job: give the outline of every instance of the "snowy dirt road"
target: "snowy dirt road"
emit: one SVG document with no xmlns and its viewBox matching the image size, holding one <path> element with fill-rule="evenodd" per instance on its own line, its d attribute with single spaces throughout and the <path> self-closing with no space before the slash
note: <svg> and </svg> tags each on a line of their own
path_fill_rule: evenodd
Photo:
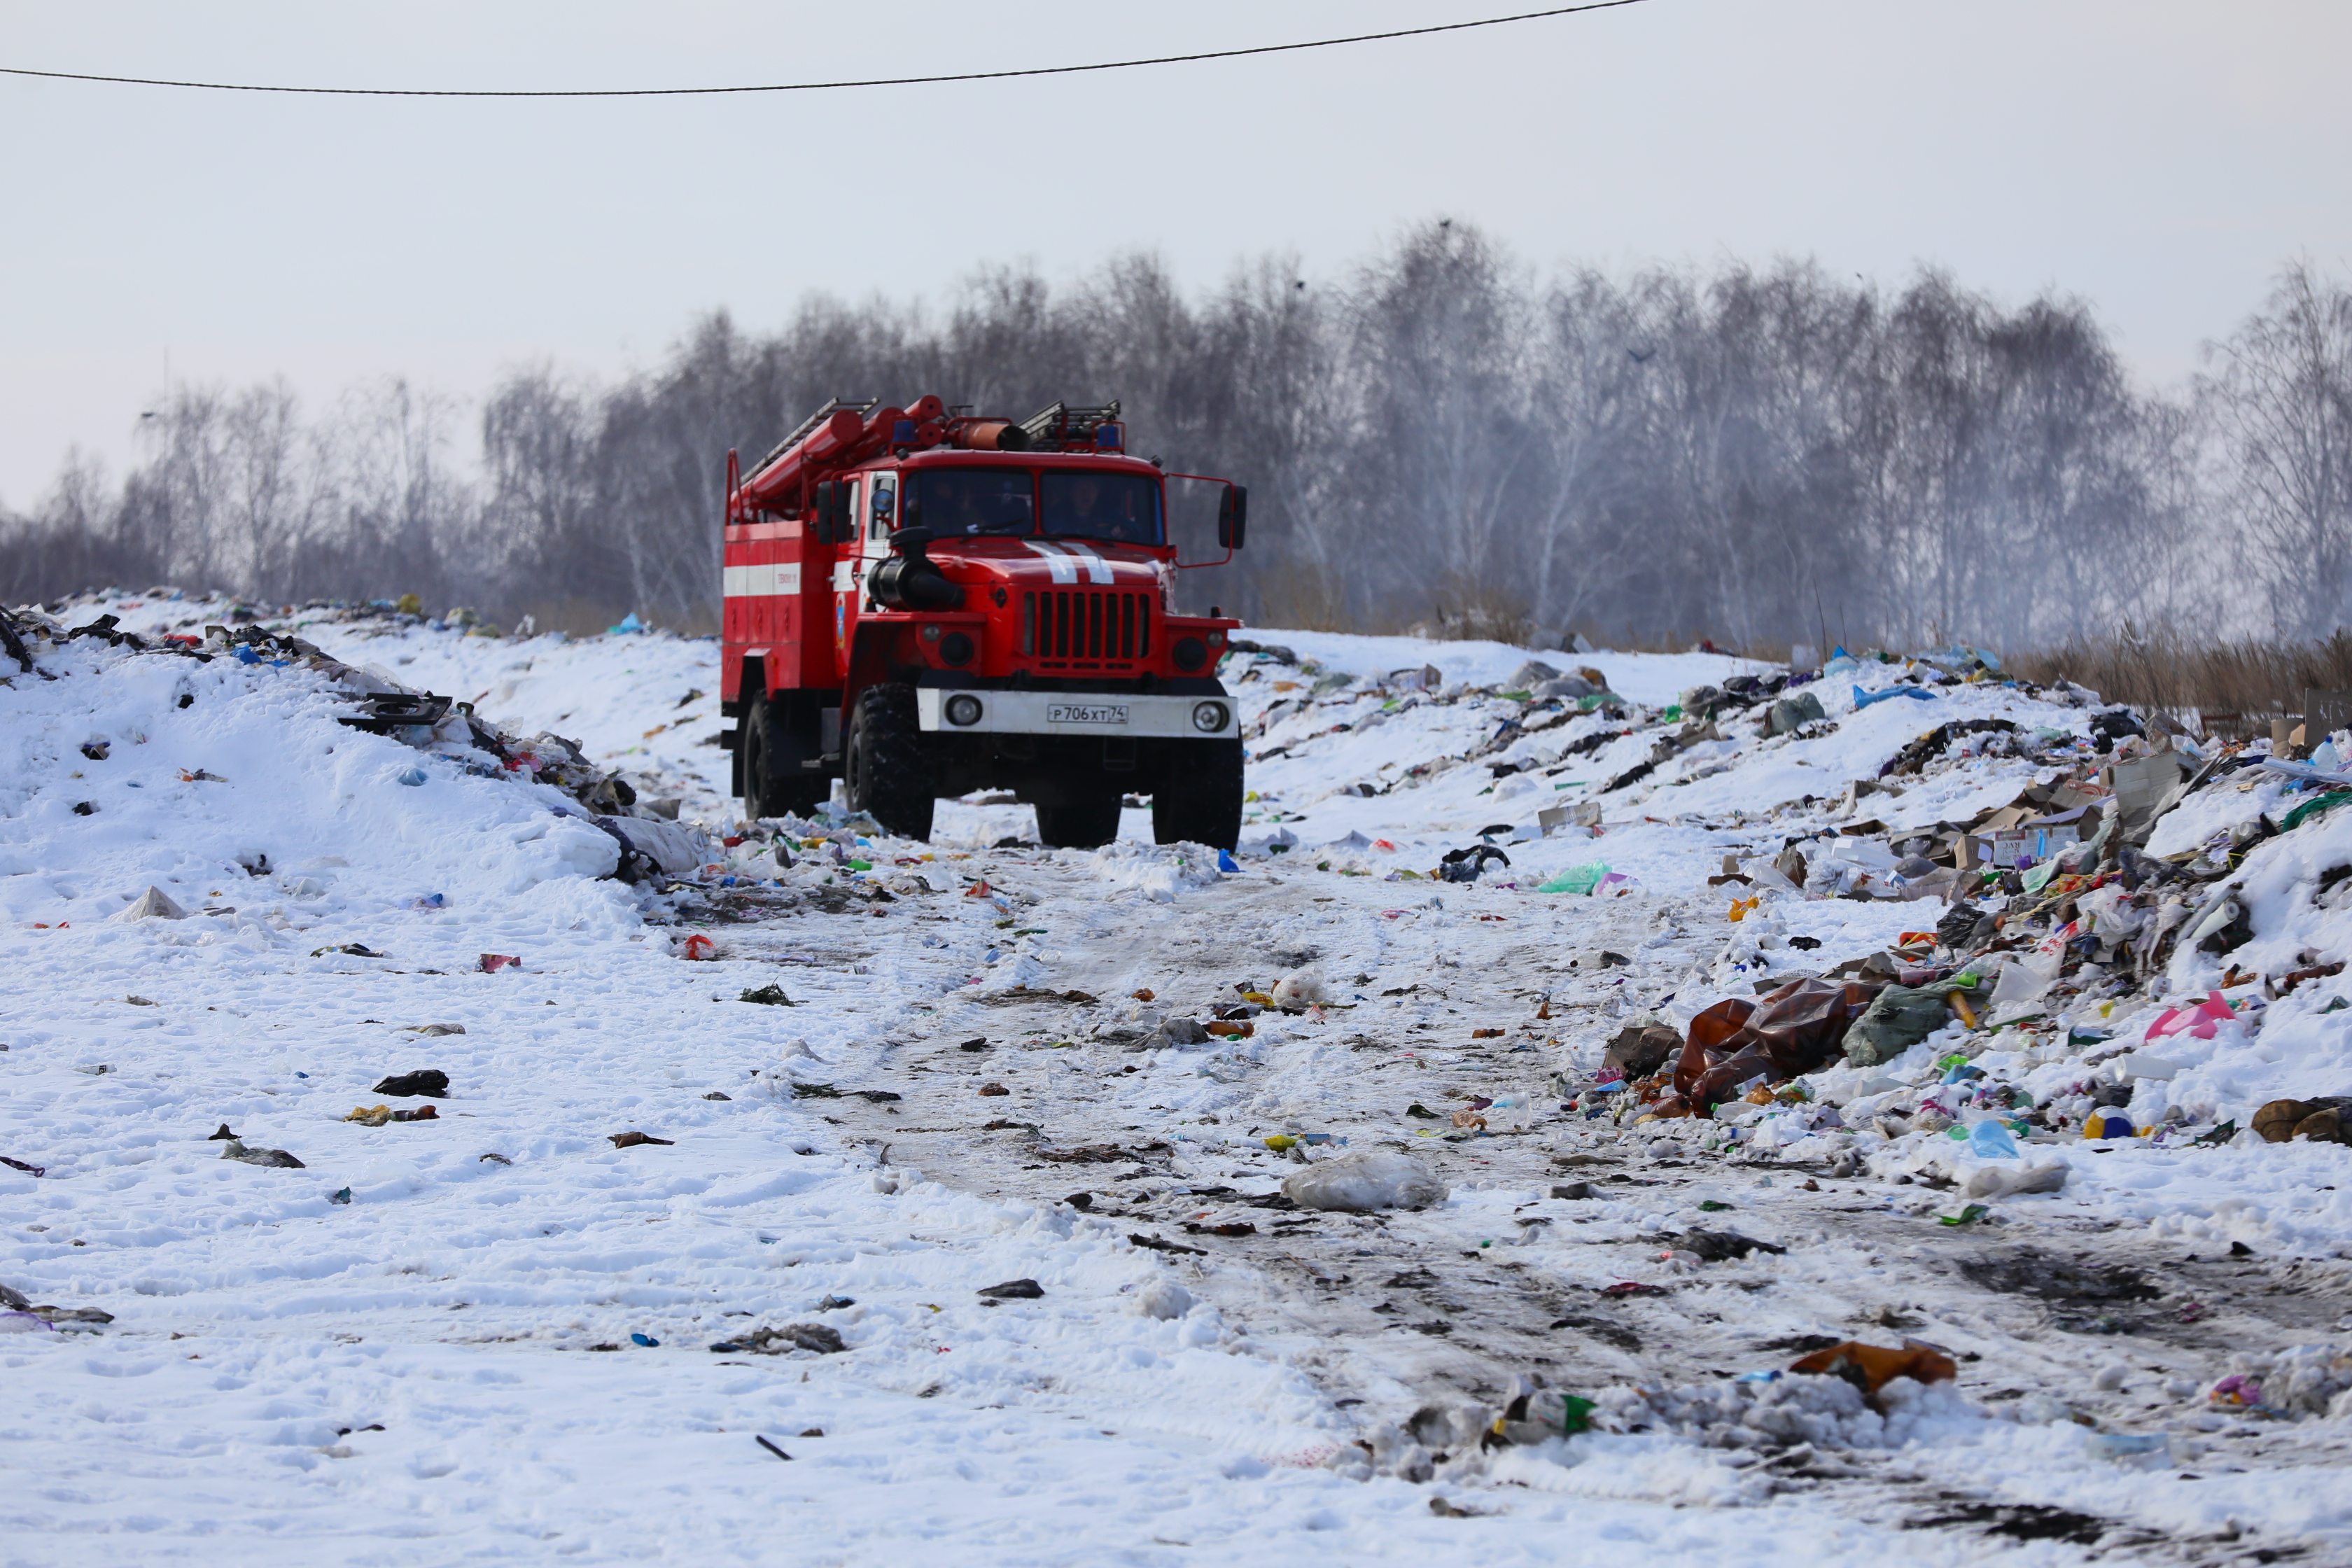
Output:
<svg viewBox="0 0 2352 1568">
<path fill-rule="evenodd" d="M 1307 1552 L 1322 1561 L 1668 1562 L 2336 1562 L 2352 1552 L 2352 1423 L 2208 1403 L 2231 1359 L 2343 1342 L 2351 1197 L 2340 1145 L 2044 1140 L 2063 1188 L 1969 1208 L 1928 1134 L 1599 1120 L 1559 1109 L 1623 1023 L 1879 952 L 1937 905 L 1784 897 L 1760 952 L 1707 878 L 1772 849 L 1918 730 L 1913 702 L 1838 708 L 1836 734 L 1688 745 L 1593 838 L 1497 838 L 1517 864 L 1467 885 L 1392 877 L 1650 755 L 1643 733 L 1548 752 L 1599 720 L 1494 731 L 1517 701 L 1325 696 L 1274 663 L 1238 686 L 1265 752 L 1237 871 L 1181 849 L 1036 850 L 1025 807 L 944 804 L 935 841 L 749 839 L 663 891 L 609 880 L 614 852 L 559 792 L 336 726 L 333 696 L 301 669 L 161 659 L 78 640 L 1 691 L 0 1282 L 67 1313 L 0 1312 L 0 1564 L 185 1562 L 274 1550 L 306 1562 L 1187 1563 Z M 553 729 L 730 837 L 708 645 L 652 637 L 515 644 L 362 624 L 304 630 L 330 652 L 470 700 L 508 725 Z M 1449 1190 L 1435 1206 L 1358 1215 L 1293 1206 L 1281 1184 L 1338 1153 L 1404 1152 Z M 1866 1400 L 1842 1380 L 1784 1374 L 1799 1354 L 1846 1339 L 1940 1346 L 1958 1377 Z M 2203 1068 L 2255 1094 L 2323 1089 L 2269 1040 L 2339 1039 L 2313 985 Z M 1297 636 L 1299 655 L 1497 686 L 1520 651 Z M 1927 817 L 2010 796 L 2032 766 L 1989 755 L 1910 786 Z M 1700 655 L 1609 658 L 1615 686 L 1649 703 L 1738 667 Z M 1493 1425 L 1531 1390 L 1595 1400 L 1594 1430 L 1498 1441 Z M 1601 855 L 1635 879 L 1622 897 L 1538 895 L 1533 882 Z M 1953 709 L 2079 727 L 2077 710 L 1968 689 Z M 1957 1031 L 1879 1070 L 1932 1084 Z M 1552 772 L 1408 768 L 1477 749 Z M 445 1099 L 384 1092 L 379 1080 L 428 1068 L 449 1075 Z M 221 1128 L 300 1167 L 224 1159 Z M 1171 1026 L 1223 1013 L 1237 1033 L 1182 1044 Z M 1975 1046 L 1980 1066 L 2035 1059 L 2010 1034 Z M 187 918 L 121 919 L 152 884 Z M 430 1120 L 347 1121 L 381 1104 Z"/>
</svg>

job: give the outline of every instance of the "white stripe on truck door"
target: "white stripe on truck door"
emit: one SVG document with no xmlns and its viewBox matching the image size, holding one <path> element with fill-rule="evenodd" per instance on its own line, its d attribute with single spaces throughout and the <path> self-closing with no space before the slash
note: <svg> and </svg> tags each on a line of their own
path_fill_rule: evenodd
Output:
<svg viewBox="0 0 2352 1568">
<path fill-rule="evenodd" d="M 728 566 L 723 568 L 722 589 L 726 597 L 765 596 L 798 594 L 801 590 L 801 568 L 798 563 Z"/>
</svg>

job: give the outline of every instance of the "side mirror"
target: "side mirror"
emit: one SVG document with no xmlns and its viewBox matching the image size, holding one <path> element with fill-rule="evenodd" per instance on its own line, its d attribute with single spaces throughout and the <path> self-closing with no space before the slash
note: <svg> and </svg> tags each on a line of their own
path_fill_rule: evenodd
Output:
<svg viewBox="0 0 2352 1568">
<path fill-rule="evenodd" d="M 1244 546 L 1246 527 L 1247 492 L 1244 487 L 1226 485 L 1220 501 L 1217 522 L 1217 541 L 1220 547 L 1229 551 L 1237 551 Z"/>
<path fill-rule="evenodd" d="M 815 488 L 814 507 L 817 537 L 822 543 L 837 544 L 852 535 L 855 526 L 849 515 L 849 487 L 841 480 L 820 481 Z"/>
</svg>

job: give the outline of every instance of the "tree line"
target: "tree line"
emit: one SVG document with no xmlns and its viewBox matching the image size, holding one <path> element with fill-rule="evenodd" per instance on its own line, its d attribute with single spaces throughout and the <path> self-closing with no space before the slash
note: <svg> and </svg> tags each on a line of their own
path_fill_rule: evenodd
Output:
<svg viewBox="0 0 2352 1568">
<path fill-rule="evenodd" d="M 936 316 L 913 304 L 813 297 L 764 333 L 718 311 L 696 321 L 654 368 L 604 384 L 547 363 L 512 369 L 475 403 L 386 379 L 312 410 L 286 384 L 176 387 L 141 420 L 137 461 L 119 480 L 77 455 L 28 512 L 0 515 L 0 596 L 17 603 L 90 586 L 173 583 L 272 603 L 394 596 L 584 625 L 624 610 L 688 629 L 717 623 L 725 454 L 754 458 L 828 396 L 941 397 L 1019 418 L 1052 402 L 1122 402 L 1132 451 L 1250 486 L 1251 542 L 1232 567 L 1184 577 L 1184 593 L 1263 624 L 1525 636 L 1583 632 L 1602 642 L 1696 640 L 1748 648 L 1883 641 L 2047 647 L 2132 624 L 2263 637 L 2322 636 L 2345 621 L 2352 584 L 2352 288 L 2298 260 L 2181 386 L 2136 386 L 2087 302 L 2048 294 L 2010 306 L 1929 268 L 1892 292 L 1809 262 L 1540 272 L 1468 225 L 1422 224 L 1340 277 L 1310 280 L 1285 256 L 1246 261 L 1215 289 L 1188 295 L 1150 254 L 1123 255 L 1059 285 L 1025 268 L 980 270 Z M 1186 560 L 1211 554 L 1210 497 L 1172 509 Z"/>
</svg>

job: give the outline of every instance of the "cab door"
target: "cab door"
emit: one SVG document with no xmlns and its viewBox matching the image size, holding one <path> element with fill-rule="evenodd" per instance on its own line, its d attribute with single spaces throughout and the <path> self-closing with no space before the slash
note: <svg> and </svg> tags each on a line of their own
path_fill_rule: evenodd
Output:
<svg viewBox="0 0 2352 1568">
<path fill-rule="evenodd" d="M 842 481 L 847 492 L 847 514 L 857 532 L 835 547 L 833 569 L 834 629 L 836 666 L 845 676 L 850 665 L 849 648 L 863 594 L 865 512 L 864 499 L 867 489 L 866 476 L 857 474 Z"/>
<path fill-rule="evenodd" d="M 896 514 L 898 475 L 885 473 L 866 475 L 860 572 L 860 593 L 864 592 L 874 567 L 891 553 L 889 540 L 898 522 Z"/>
</svg>

